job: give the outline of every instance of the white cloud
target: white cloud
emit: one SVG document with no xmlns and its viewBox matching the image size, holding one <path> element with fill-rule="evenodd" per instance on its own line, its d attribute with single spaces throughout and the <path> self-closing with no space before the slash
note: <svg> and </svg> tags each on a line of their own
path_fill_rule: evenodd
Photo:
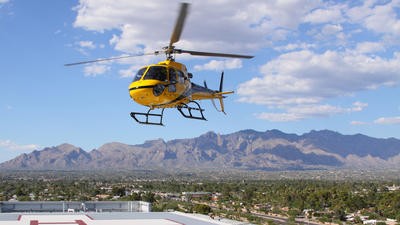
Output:
<svg viewBox="0 0 400 225">
<path fill-rule="evenodd" d="M 259 113 L 261 114 L 256 114 L 256 117 L 260 119 L 267 120 L 273 122 L 285 122 L 296 121 L 304 118 L 299 115 L 290 113 Z"/>
<path fill-rule="evenodd" d="M 380 52 L 385 50 L 384 44 L 380 42 L 359 42 L 361 43 L 357 43 L 356 50 L 358 52 L 362 54 L 365 53 L 373 53 Z"/>
<path fill-rule="evenodd" d="M 120 76 L 126 78 L 130 77 L 134 77 L 135 73 L 138 69 L 136 66 L 132 66 L 134 67 L 131 67 L 127 69 L 123 69 L 119 71 Z"/>
<path fill-rule="evenodd" d="M 342 5 L 333 5 L 323 9 L 321 8 L 312 11 L 305 16 L 303 21 L 306 22 L 314 24 L 330 23 L 335 22 L 343 22 L 344 18 L 342 14 Z"/>
<path fill-rule="evenodd" d="M 359 121 L 351 121 L 350 124 L 355 126 L 359 126 L 369 124 L 367 122 Z"/>
<path fill-rule="evenodd" d="M 133 78 L 138 70 L 143 66 L 141 65 L 135 64 L 133 65 L 132 65 L 128 68 L 127 69 L 123 69 L 119 70 L 119 73 L 121 77 L 126 78 Z"/>
<path fill-rule="evenodd" d="M 274 47 L 274 50 L 279 51 L 287 51 L 301 50 L 305 50 L 315 48 L 316 46 L 315 44 L 305 43 L 289 43 L 289 44 L 282 46 Z"/>
<path fill-rule="evenodd" d="M 335 35 L 340 32 L 343 31 L 343 27 L 339 24 L 329 24 L 325 25 L 322 29 L 322 34 L 326 36 L 331 35 Z"/>
<path fill-rule="evenodd" d="M 365 20 L 365 26 L 370 29 L 376 32 L 381 33 L 387 33 L 392 34 L 396 36 L 400 35 L 400 21 L 398 18 L 396 11 L 394 9 L 393 4 L 395 3 L 390 3 L 388 4 L 375 6 L 372 10 L 372 13 Z"/>
<path fill-rule="evenodd" d="M 279 57 L 263 65 L 260 70 L 263 76 L 254 78 L 239 85 L 238 90 L 240 101 L 264 105 L 275 106 L 311 103 L 318 103 L 326 99 L 343 96 L 347 96 L 359 91 L 379 88 L 379 87 L 399 84 L 400 80 L 400 74 L 396 71 L 400 71 L 400 59 L 399 54 L 395 54 L 394 58 L 390 59 L 369 56 L 350 51 L 342 52 L 327 51 L 321 54 L 306 50 L 293 52 L 280 55 Z"/>
<path fill-rule="evenodd" d="M 9 2 L 9 0 L 0 0 L 0 4 Z"/>
<path fill-rule="evenodd" d="M 95 76 L 103 74 L 108 71 L 110 70 L 110 66 L 105 65 L 101 64 L 92 64 L 84 67 L 84 72 L 85 76 L 91 76 L 95 77 Z"/>
<path fill-rule="evenodd" d="M 321 110 L 321 115 L 325 115 L 324 110 L 330 111 L 334 114 L 349 112 L 354 112 L 362 110 L 366 105 L 362 103 L 355 103 L 351 110 L 345 108 L 328 106 L 322 103 L 326 100 L 338 97 L 349 96 L 357 92 L 367 90 L 376 89 L 383 86 L 391 86 L 400 84 L 400 74 L 396 71 L 400 71 L 400 58 L 398 53 L 394 54 L 393 58 L 388 59 L 375 56 L 370 56 L 362 54 L 356 51 L 346 51 L 342 52 L 328 51 L 320 54 L 307 50 L 303 50 L 282 54 L 275 59 L 268 62 L 261 67 L 260 71 L 263 76 L 254 78 L 239 85 L 237 93 L 240 97 L 238 101 L 268 106 L 269 109 L 277 108 L 284 109 L 284 113 L 289 114 L 293 114 L 293 109 L 297 110 L 296 116 L 291 116 L 290 118 L 307 118 L 311 116 L 319 116 L 318 111 Z M 305 113 L 301 107 L 303 104 L 310 113 Z M 263 114 L 262 118 L 271 117 L 271 114 Z M 284 118 L 288 118 L 287 114 Z"/>
<path fill-rule="evenodd" d="M 83 48 L 94 49 L 96 48 L 95 44 L 91 41 L 82 41 L 78 42 L 78 45 Z"/>
<path fill-rule="evenodd" d="M 256 0 L 248 1 L 233 0 L 228 3 L 224 1 L 193 1 L 187 18 L 186 25 L 181 37 L 181 41 L 176 45 L 182 48 L 197 50 L 220 51 L 238 53 L 248 53 L 268 44 L 267 39 L 285 39 L 289 30 L 296 29 L 304 16 L 321 3 L 319 0 L 273 1 Z M 180 0 L 168 1 L 158 0 L 143 2 L 127 0 L 118 0 L 114 1 L 104 0 L 81 0 L 76 8 L 77 16 L 73 26 L 100 32 L 107 30 L 114 30 L 118 31 L 110 41 L 117 50 L 130 53 L 134 53 L 139 50 L 157 50 L 167 45 L 177 14 Z M 218 18 L 206 23 L 205 18 Z"/>
<path fill-rule="evenodd" d="M 229 59 L 227 60 L 212 60 L 207 63 L 203 65 L 195 65 L 194 68 L 196 71 L 207 70 L 212 70 L 219 71 L 227 69 L 237 69 L 242 67 L 242 60 L 238 59 Z"/>
<path fill-rule="evenodd" d="M 297 105 L 289 107 L 280 107 L 287 112 L 277 113 L 266 113 L 266 112 L 255 115 L 260 119 L 268 120 L 274 122 L 284 122 L 295 121 L 309 118 L 318 117 L 328 117 L 337 114 L 348 113 L 362 111 L 367 105 L 366 103 L 356 102 L 350 107 L 345 108 L 338 106 L 334 106 L 326 104 L 321 105 L 315 104 L 305 104 Z"/>
<path fill-rule="evenodd" d="M 132 57 L 116 60 L 119 64 L 126 65 L 124 66 L 128 65 L 128 68 L 120 69 L 118 72 L 121 77 L 126 78 L 131 78 L 135 75 L 137 71 L 145 65 L 147 65 L 153 63 L 154 63 L 155 56 L 140 56 L 136 57 Z M 160 57 L 160 61 L 165 56 L 157 56 Z M 120 55 L 123 56 L 125 55 Z"/>
<path fill-rule="evenodd" d="M 351 31 L 367 29 L 385 35 L 400 35 L 400 22 L 395 9 L 399 7 L 397 1 L 378 3 L 371 1 L 365 1 L 360 3 L 311 0 L 278 1 L 250 0 L 245 2 L 238 0 L 232 0 L 228 2 L 224 1 L 193 1 L 189 13 L 181 39 L 177 46 L 186 49 L 244 53 L 249 53 L 266 46 L 277 40 L 285 40 L 289 37 L 297 37 L 299 25 L 310 25 L 302 28 L 312 36 L 318 38 L 326 37 L 336 38 L 340 41 L 336 43 L 330 39 L 331 45 L 344 44 L 346 38 L 349 38 Z M 151 52 L 167 45 L 176 18 L 180 0 L 169 1 L 157 0 L 142 2 L 127 0 L 81 0 L 79 4 L 75 9 L 77 16 L 73 26 L 89 30 L 101 32 L 105 30 L 116 31 L 109 42 L 115 49 L 126 53 Z M 217 18 L 209 22 L 205 23 L 205 18 Z"/>
<path fill-rule="evenodd" d="M 375 120 L 374 121 L 375 124 L 387 125 L 396 124 L 400 124 L 400 116 L 396 117 L 381 117 Z"/>
<path fill-rule="evenodd" d="M 356 112 L 361 111 L 366 107 L 369 105 L 367 103 L 359 102 L 355 102 L 354 101 L 353 106 L 350 110 L 350 112 Z"/>
<path fill-rule="evenodd" d="M 393 35 L 398 37 L 400 34 L 400 20 L 398 16 L 399 1 L 389 1 L 382 4 L 377 2 L 371 1 L 364 1 L 363 5 L 352 7 L 347 10 L 346 15 L 350 20 L 350 22 L 361 24 L 363 26 L 367 29 L 377 33 L 388 35 Z"/>
<path fill-rule="evenodd" d="M 41 146 L 34 144 L 21 145 L 16 143 L 15 143 L 10 140 L 0 140 L 0 148 L 13 151 L 31 151 L 39 148 Z"/>
</svg>

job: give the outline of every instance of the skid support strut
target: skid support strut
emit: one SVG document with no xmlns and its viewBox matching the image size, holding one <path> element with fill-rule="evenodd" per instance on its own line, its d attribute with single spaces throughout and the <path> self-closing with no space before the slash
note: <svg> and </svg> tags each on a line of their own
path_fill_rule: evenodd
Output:
<svg viewBox="0 0 400 225">
<path fill-rule="evenodd" d="M 185 118 L 202 120 L 206 120 L 206 119 L 203 114 L 204 109 L 195 101 L 191 101 L 188 103 L 193 103 L 196 105 L 193 107 L 186 104 L 182 104 L 178 106 L 177 107 L 178 110 Z M 199 115 L 195 115 L 191 112 L 193 111 L 198 111 L 199 113 Z"/>
<path fill-rule="evenodd" d="M 146 112 L 148 113 L 135 112 L 131 112 L 130 114 L 133 119 L 137 122 L 141 124 L 152 125 L 158 125 L 163 126 L 163 124 L 162 122 L 164 109 L 163 107 L 160 114 L 152 113 L 149 112 L 153 109 L 150 109 Z"/>
</svg>

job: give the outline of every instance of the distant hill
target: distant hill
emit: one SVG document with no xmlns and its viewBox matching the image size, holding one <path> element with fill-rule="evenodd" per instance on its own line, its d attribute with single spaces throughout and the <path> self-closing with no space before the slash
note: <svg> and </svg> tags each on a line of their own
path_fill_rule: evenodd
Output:
<svg viewBox="0 0 400 225">
<path fill-rule="evenodd" d="M 372 168 L 400 167 L 400 140 L 394 138 L 380 139 L 366 136 L 361 134 L 351 135 L 344 135 L 330 130 L 314 131 L 300 135 L 284 133 L 278 130 L 270 130 L 263 132 L 252 130 L 243 130 L 232 134 L 222 135 L 210 132 L 195 138 L 178 139 L 165 142 L 161 139 L 148 141 L 139 145 L 131 145 L 115 142 L 105 144 L 97 149 L 87 152 L 70 144 L 64 144 L 54 147 L 50 147 L 34 151 L 28 154 L 23 154 L 11 160 L 0 164 L 0 170 L 94 170 L 100 169 L 117 170 L 123 169 L 130 170 L 140 169 L 165 170 L 232 169 L 255 170 L 297 170 L 339 168 Z"/>
</svg>

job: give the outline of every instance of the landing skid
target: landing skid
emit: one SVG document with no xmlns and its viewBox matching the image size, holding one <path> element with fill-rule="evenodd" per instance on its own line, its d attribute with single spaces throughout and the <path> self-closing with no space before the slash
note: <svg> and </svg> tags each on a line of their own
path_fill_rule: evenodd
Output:
<svg viewBox="0 0 400 225">
<path fill-rule="evenodd" d="M 133 119 L 138 123 L 140 124 L 151 125 L 157 125 L 164 126 L 163 121 L 163 117 L 164 109 L 166 108 L 162 108 L 160 113 L 159 114 L 155 113 L 149 113 L 154 109 L 150 109 L 146 112 L 148 113 L 136 112 L 131 112 L 130 114 Z M 190 106 L 187 104 L 181 104 L 177 106 L 176 107 L 183 117 L 190 119 L 205 120 L 207 120 L 206 119 L 203 114 L 204 109 L 202 108 L 201 108 L 200 104 L 194 101 L 190 101 L 189 104 L 192 103 L 196 106 Z M 198 113 L 193 113 L 196 112 Z"/>
<path fill-rule="evenodd" d="M 191 101 L 188 103 L 193 103 L 197 106 L 193 107 L 189 106 L 186 104 L 182 104 L 178 106 L 177 105 L 177 109 L 185 118 L 202 120 L 206 120 L 206 119 L 203 114 L 204 109 L 195 101 Z M 199 115 L 193 115 L 192 111 L 198 111 L 199 113 Z"/>
<path fill-rule="evenodd" d="M 164 125 L 162 122 L 164 109 L 163 107 L 160 114 L 152 113 L 149 112 L 153 109 L 150 109 L 146 112 L 148 113 L 135 112 L 131 112 L 130 114 L 133 119 L 137 122 L 141 124 L 152 125 L 158 125 L 162 126 Z"/>
</svg>

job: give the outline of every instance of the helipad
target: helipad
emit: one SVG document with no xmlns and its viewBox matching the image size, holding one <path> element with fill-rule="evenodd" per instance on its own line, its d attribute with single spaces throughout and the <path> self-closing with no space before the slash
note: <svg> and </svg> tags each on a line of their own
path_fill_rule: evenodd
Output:
<svg viewBox="0 0 400 225">
<path fill-rule="evenodd" d="M 69 213 L 59 214 L 44 213 L 36 214 L 26 214 L 4 213 L 0 214 L 0 225 L 208 225 L 217 224 L 221 225 L 240 224 L 245 224 L 235 221 L 224 221 L 211 218 L 207 216 L 197 216 L 190 214 L 175 212 L 152 212 L 150 213 L 89 213 L 85 214 L 75 213 L 67 214 Z"/>
</svg>

